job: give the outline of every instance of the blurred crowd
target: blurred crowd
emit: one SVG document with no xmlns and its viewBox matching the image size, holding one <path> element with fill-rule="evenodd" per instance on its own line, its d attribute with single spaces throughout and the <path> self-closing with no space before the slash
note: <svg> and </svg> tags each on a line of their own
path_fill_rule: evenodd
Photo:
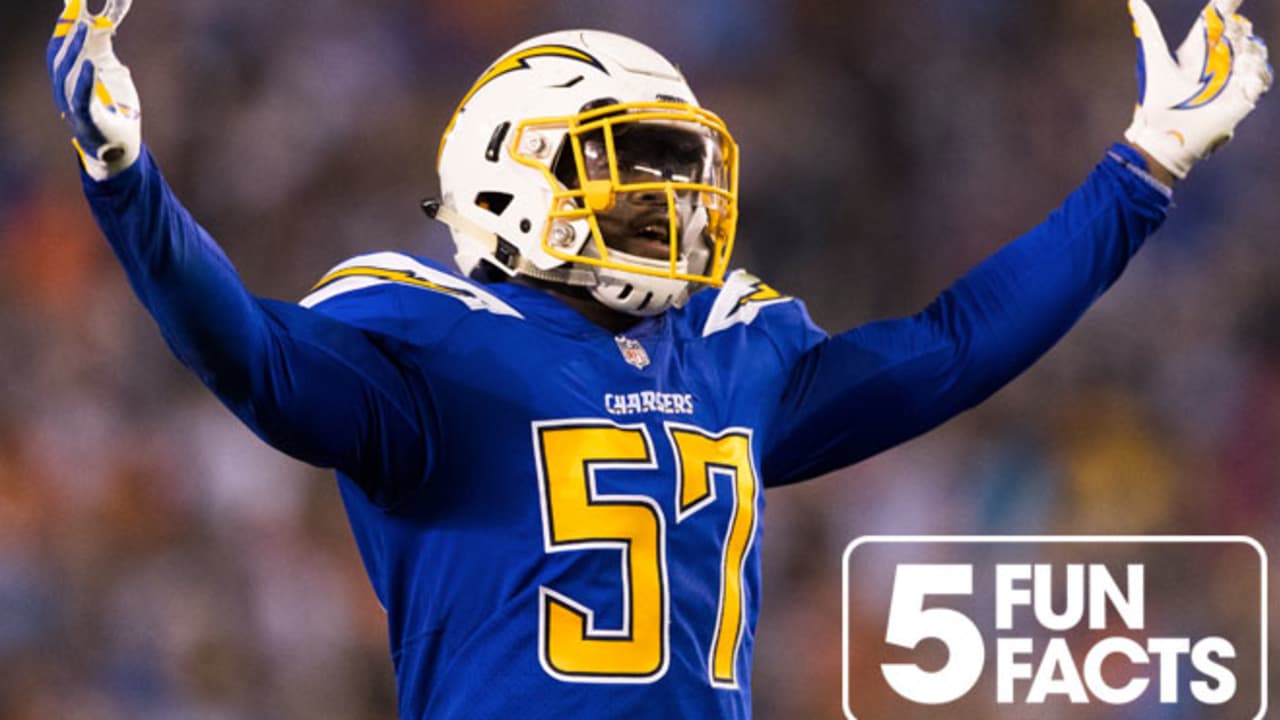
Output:
<svg viewBox="0 0 1280 720">
<path fill-rule="evenodd" d="M 744 150 L 742 213 L 736 262 L 806 300 L 815 321 L 832 331 L 918 310 L 965 269 L 1037 222 L 1080 182 L 1127 125 L 1134 98 L 1133 43 L 1123 1 L 915 0 L 896 2 L 684 0 L 535 2 L 139 0 L 116 45 L 136 79 L 145 108 L 144 137 L 181 198 L 226 249 L 253 291 L 296 300 L 328 267 L 356 252 L 389 248 L 449 261 L 449 235 L 420 216 L 417 201 L 435 193 L 435 145 L 458 100 L 489 61 L 527 35 L 574 26 L 620 31 L 653 45 L 681 65 L 702 102 L 725 118 Z M 383 718 L 395 715 L 384 619 L 363 574 L 331 476 L 266 449 L 172 358 L 122 276 L 85 207 L 68 135 L 52 108 L 42 57 L 58 7 L 53 3 L 7 3 L 0 13 L 0 136 L 7 139 L 0 175 L 0 718 Z M 755 708 L 762 719 L 840 717 L 840 554 L 846 542 L 865 533 L 1247 533 L 1280 550 L 1280 247 L 1280 171 L 1275 164 L 1280 112 L 1273 99 L 1242 127 L 1237 140 L 1179 187 L 1172 217 L 1080 326 L 1034 368 L 986 404 L 912 443 L 824 479 L 770 493 L 764 546 L 765 594 L 755 661 Z M 1173 37 L 1191 25 L 1195 2 L 1153 1 Z M 1265 37 L 1280 39 L 1280 12 L 1260 3 L 1247 8 Z"/>
</svg>

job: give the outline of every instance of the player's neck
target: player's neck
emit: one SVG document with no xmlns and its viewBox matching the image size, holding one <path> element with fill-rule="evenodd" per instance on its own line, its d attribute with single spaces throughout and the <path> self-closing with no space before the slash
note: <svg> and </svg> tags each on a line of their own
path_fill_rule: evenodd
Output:
<svg viewBox="0 0 1280 720">
<path fill-rule="evenodd" d="M 555 283 L 550 283 L 522 276 L 516 276 L 510 281 L 544 291 L 570 307 L 594 324 L 615 335 L 623 333 L 640 322 L 642 318 L 613 310 L 594 299 L 586 288 L 567 286 Z"/>
</svg>

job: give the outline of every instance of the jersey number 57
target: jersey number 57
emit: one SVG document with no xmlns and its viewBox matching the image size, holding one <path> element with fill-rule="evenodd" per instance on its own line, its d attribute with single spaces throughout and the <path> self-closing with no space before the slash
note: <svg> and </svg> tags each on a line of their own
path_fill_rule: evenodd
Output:
<svg viewBox="0 0 1280 720">
<path fill-rule="evenodd" d="M 654 470 L 658 467 L 650 434 L 645 425 L 619 425 L 605 420 L 565 420 L 533 423 L 533 435 L 542 505 L 545 552 L 550 553 L 592 550 L 621 551 L 624 616 L 620 629 L 597 629 L 592 608 L 543 585 L 540 594 L 540 662 L 551 676 L 570 682 L 652 683 L 663 676 L 668 665 L 670 596 L 666 546 L 666 518 L 655 498 L 642 495 L 602 494 L 596 490 L 595 472 L 602 469 Z M 733 506 L 721 549 L 719 607 L 708 659 L 708 681 L 715 687 L 738 688 L 736 662 L 745 622 L 743 587 L 744 564 L 756 531 L 758 486 L 751 456 L 751 430 L 734 427 L 715 435 L 691 426 L 667 422 L 663 427 L 676 461 L 676 524 L 717 501 L 716 480 L 728 480 Z"/>
</svg>

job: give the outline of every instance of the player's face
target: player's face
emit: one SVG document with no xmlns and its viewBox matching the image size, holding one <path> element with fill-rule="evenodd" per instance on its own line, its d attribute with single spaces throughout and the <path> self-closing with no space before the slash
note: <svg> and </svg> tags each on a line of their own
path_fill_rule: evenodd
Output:
<svg viewBox="0 0 1280 720">
<path fill-rule="evenodd" d="M 605 243 L 611 248 L 637 256 L 655 259 L 666 259 L 670 257 L 670 217 L 666 194 L 661 191 L 619 193 L 614 207 L 607 211 L 597 213 L 596 217 Z M 691 204 L 677 199 L 677 232 L 681 231 L 691 212 Z"/>
<path fill-rule="evenodd" d="M 714 184 L 713 174 L 721 167 L 718 147 L 706 136 L 690 130 L 664 125 L 631 123 L 616 125 L 612 130 L 619 184 L 677 182 Z M 670 200 L 674 197 L 677 239 L 696 208 L 696 193 L 675 190 L 670 196 L 664 188 L 656 187 L 649 190 L 618 193 L 612 208 L 595 213 L 604 241 L 609 247 L 637 256 L 656 259 L 670 258 L 671 230 Z M 603 132 L 586 134 L 582 140 L 583 160 L 588 179 L 610 179 L 609 155 Z M 690 248 L 679 248 L 683 255 Z"/>
</svg>

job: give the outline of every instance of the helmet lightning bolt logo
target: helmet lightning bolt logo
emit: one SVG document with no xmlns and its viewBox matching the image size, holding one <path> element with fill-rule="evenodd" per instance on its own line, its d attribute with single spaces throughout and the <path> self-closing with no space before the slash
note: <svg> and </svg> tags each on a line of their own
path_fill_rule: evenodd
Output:
<svg viewBox="0 0 1280 720">
<path fill-rule="evenodd" d="M 1224 18 L 1212 4 L 1204 10 L 1206 57 L 1200 80 L 1200 85 L 1195 94 L 1175 106 L 1174 109 L 1192 109 L 1204 106 L 1215 99 L 1226 86 L 1232 74 L 1233 64 L 1233 49 L 1229 40 L 1224 37 L 1225 25 Z"/>
<path fill-rule="evenodd" d="M 515 52 L 499 60 L 481 76 L 470 90 L 463 98 L 444 132 L 437 160 L 443 155 L 444 144 L 452 130 L 458 117 L 464 110 L 467 104 L 478 91 L 494 79 L 511 72 L 529 68 L 528 60 L 535 58 L 555 57 L 577 61 L 593 66 L 607 75 L 608 71 L 598 59 L 583 50 L 565 45 L 538 45 Z"/>
</svg>

